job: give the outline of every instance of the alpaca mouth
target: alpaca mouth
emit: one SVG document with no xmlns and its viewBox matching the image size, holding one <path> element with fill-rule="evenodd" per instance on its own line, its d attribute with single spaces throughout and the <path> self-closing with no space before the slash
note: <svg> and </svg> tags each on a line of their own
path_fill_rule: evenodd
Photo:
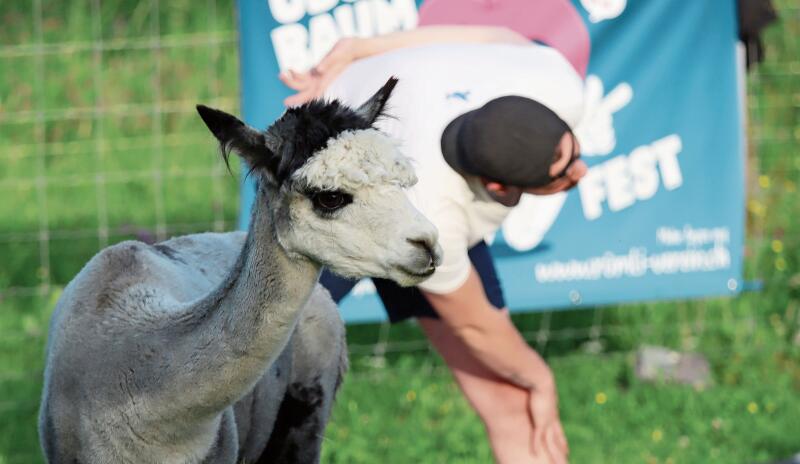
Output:
<svg viewBox="0 0 800 464">
<path fill-rule="evenodd" d="M 416 272 L 402 266 L 399 266 L 399 269 L 403 272 L 409 275 L 419 278 L 425 278 L 429 277 L 434 273 L 436 269 L 435 267 L 431 267 L 426 270 L 422 272 Z"/>
</svg>

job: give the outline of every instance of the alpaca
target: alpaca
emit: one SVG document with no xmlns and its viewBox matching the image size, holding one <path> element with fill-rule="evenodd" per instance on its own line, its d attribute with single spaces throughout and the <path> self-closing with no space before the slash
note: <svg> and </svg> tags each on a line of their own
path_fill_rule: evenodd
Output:
<svg viewBox="0 0 800 464">
<path fill-rule="evenodd" d="M 221 145 L 226 164 L 230 150 L 241 156 L 259 185 L 248 232 L 198 234 L 175 238 L 152 246 L 131 240 L 106 248 L 93 257 L 65 289 L 50 322 L 39 431 L 44 454 L 49 462 L 112 463 L 162 463 L 317 462 L 325 425 L 346 364 L 343 324 L 329 295 L 316 281 L 322 265 L 348 277 L 379 276 L 412 286 L 433 273 L 442 256 L 435 227 L 412 206 L 402 190 L 417 181 L 412 168 L 393 141 L 372 127 L 381 114 L 397 80 L 391 79 L 357 110 L 335 102 L 316 101 L 288 110 L 266 131 L 255 130 L 228 113 L 198 105 L 200 116 Z"/>
</svg>

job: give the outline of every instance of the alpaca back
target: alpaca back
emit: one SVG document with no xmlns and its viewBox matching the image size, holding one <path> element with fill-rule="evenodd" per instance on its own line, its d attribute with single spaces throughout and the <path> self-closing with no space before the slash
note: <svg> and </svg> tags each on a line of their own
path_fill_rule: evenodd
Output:
<svg viewBox="0 0 800 464">
<path fill-rule="evenodd" d="M 124 384 L 127 374 L 119 370 L 136 359 L 139 366 L 146 366 L 153 359 L 168 355 L 170 348 L 170 333 L 164 333 L 157 339 L 152 337 L 143 344 L 139 334 L 153 333 L 148 329 L 161 326 L 175 311 L 217 287 L 233 266 L 244 242 L 245 233 L 237 232 L 222 234 L 198 234 L 175 238 L 152 246 L 136 241 L 123 242 L 104 249 L 91 259 L 64 290 L 51 318 L 47 347 L 47 361 L 39 425 L 44 451 L 51 461 L 59 462 L 74 452 L 74 456 L 92 456 L 91 452 L 76 449 L 81 442 L 77 437 L 95 437 L 91 441 L 102 442 L 107 429 L 124 428 L 124 418 L 114 411 L 130 400 Z M 57 449 L 66 456 L 50 456 Z M 110 456 L 97 456 L 100 461 Z"/>
</svg>

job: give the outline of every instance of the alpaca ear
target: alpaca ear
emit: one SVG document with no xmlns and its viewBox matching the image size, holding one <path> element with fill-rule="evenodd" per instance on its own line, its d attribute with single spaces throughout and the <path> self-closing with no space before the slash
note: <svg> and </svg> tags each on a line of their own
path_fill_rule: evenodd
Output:
<svg viewBox="0 0 800 464">
<path fill-rule="evenodd" d="M 272 140 L 263 133 L 247 125 L 234 116 L 222 111 L 198 104 L 196 107 L 199 114 L 209 129 L 219 142 L 226 165 L 230 166 L 228 160 L 230 150 L 235 152 L 253 169 L 262 166 L 271 166 L 277 161 L 271 144 Z"/>
<path fill-rule="evenodd" d="M 387 81 L 374 95 L 357 109 L 356 112 L 363 117 L 372 125 L 383 113 L 383 111 L 390 96 L 398 81 L 396 77 L 392 76 Z"/>
</svg>

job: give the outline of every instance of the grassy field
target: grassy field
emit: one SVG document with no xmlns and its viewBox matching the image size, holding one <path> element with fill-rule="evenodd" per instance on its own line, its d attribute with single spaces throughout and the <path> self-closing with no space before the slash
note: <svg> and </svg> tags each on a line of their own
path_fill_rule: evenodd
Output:
<svg viewBox="0 0 800 464">
<path fill-rule="evenodd" d="M 0 464 L 41 462 L 35 431 L 47 321 L 62 287 L 100 247 L 129 238 L 149 240 L 188 232 L 231 229 L 235 226 L 238 181 L 227 174 L 193 107 L 198 100 L 235 111 L 238 105 L 238 62 L 232 0 L 139 2 L 130 0 L 56 2 L 30 2 L 0 2 L 0 214 Z M 798 200 L 800 120 L 800 0 L 779 0 L 783 20 L 766 34 L 768 59 L 749 80 L 751 156 L 748 203 L 747 277 L 763 279 L 765 289 L 733 299 L 663 303 L 516 316 L 516 322 L 552 365 L 560 382 L 562 412 L 575 463 L 647 463 L 766 462 L 800 452 L 800 207 Z M 340 396 L 325 440 L 324 461 L 336 463 L 382 462 L 483 463 L 492 460 L 479 421 L 468 409 L 439 360 L 429 352 L 418 329 L 410 323 L 396 326 L 363 325 L 348 327 L 353 367 Z M 632 351 L 642 344 L 657 344 L 705 353 L 711 362 L 715 384 L 703 390 L 664 384 L 645 384 L 632 377 Z"/>
</svg>

